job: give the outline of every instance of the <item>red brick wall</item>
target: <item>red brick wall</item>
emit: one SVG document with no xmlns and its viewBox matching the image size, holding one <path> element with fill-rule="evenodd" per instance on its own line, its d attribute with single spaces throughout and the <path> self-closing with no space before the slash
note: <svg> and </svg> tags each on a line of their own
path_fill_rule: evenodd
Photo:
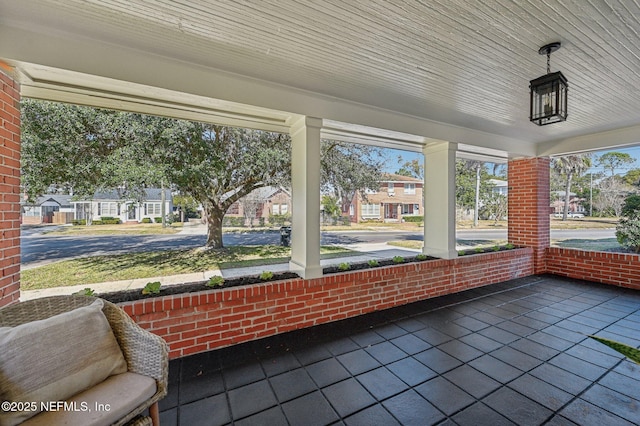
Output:
<svg viewBox="0 0 640 426">
<path fill-rule="evenodd" d="M 17 301 L 19 297 L 20 261 L 20 144 L 19 84 L 11 77 L 6 65 L 0 62 L 0 307 L 4 306 Z"/>
<path fill-rule="evenodd" d="M 175 358 L 260 338 L 296 329 L 338 320 L 437 296 L 533 274 L 533 251 L 527 248 L 494 253 L 465 256 L 451 260 L 440 260 L 386 267 L 326 276 L 310 280 L 295 279 L 249 286 L 162 297 L 125 303 L 120 306 L 140 325 L 163 337 L 170 344 L 170 357 Z"/>
<path fill-rule="evenodd" d="M 534 249 L 535 274 L 546 272 L 545 257 L 545 250 L 550 244 L 550 236 L 549 232 L 550 222 L 550 205 L 549 158 L 529 158 L 510 161 L 508 165 L 508 178 L 509 182 L 508 195 L 508 238 L 510 243 L 522 247 L 530 247 Z"/>
<path fill-rule="evenodd" d="M 616 285 L 640 290 L 640 256 L 635 254 L 587 251 L 582 250 L 551 247 L 547 249 L 547 266 L 548 272 L 558 275 Z"/>
</svg>

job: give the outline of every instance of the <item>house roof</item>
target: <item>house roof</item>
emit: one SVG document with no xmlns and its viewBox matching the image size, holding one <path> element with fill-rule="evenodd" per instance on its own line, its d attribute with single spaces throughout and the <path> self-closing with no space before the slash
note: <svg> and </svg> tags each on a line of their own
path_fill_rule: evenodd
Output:
<svg viewBox="0 0 640 426">
<path fill-rule="evenodd" d="M 423 179 L 412 177 L 401 175 L 389 173 L 387 173 L 382 175 L 381 183 L 384 182 L 408 182 L 423 183 Z"/>
<path fill-rule="evenodd" d="M 23 205 L 27 205 L 40 206 L 47 202 L 52 202 L 57 204 L 61 207 L 65 208 L 66 207 L 71 207 L 71 201 L 72 195 L 50 194 L 45 194 L 38 197 L 34 203 L 28 203 L 24 200 Z"/>
<path fill-rule="evenodd" d="M 112 190 L 110 191 L 99 191 L 94 193 L 93 200 L 123 201 L 119 194 L 117 190 Z M 144 191 L 145 194 L 143 199 L 146 201 L 160 201 L 162 198 L 162 188 L 145 188 Z M 171 200 L 172 198 L 171 190 L 165 188 L 165 194 L 166 200 Z"/>
</svg>

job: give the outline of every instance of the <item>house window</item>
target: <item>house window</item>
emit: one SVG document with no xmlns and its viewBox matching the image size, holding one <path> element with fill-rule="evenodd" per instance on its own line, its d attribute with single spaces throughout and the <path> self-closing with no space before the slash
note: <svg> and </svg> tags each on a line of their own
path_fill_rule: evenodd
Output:
<svg viewBox="0 0 640 426">
<path fill-rule="evenodd" d="M 113 202 L 101 202 L 99 205 L 99 215 L 102 216 L 114 216 L 114 217 L 118 215 L 118 208 L 117 203 Z"/>
<path fill-rule="evenodd" d="M 416 191 L 415 183 L 405 183 L 404 186 L 404 193 L 407 194 L 414 194 L 416 193 L 415 189 Z"/>
<path fill-rule="evenodd" d="M 288 204 L 284 203 L 282 204 L 274 203 L 273 206 L 273 214 L 276 215 L 283 215 L 287 214 L 288 210 Z"/>
<path fill-rule="evenodd" d="M 394 194 L 395 192 L 395 190 L 393 182 L 389 182 L 387 187 L 388 189 L 388 194 Z"/>
<path fill-rule="evenodd" d="M 352 203 L 349 207 L 349 212 L 350 216 L 354 216 L 355 214 L 354 210 L 354 206 Z"/>
<path fill-rule="evenodd" d="M 380 216 L 380 205 L 378 204 L 363 204 L 362 207 L 362 217 L 365 218 L 379 218 Z"/>
<path fill-rule="evenodd" d="M 159 216 L 162 214 L 161 207 L 161 203 L 145 203 L 146 214 L 152 216 Z"/>
</svg>

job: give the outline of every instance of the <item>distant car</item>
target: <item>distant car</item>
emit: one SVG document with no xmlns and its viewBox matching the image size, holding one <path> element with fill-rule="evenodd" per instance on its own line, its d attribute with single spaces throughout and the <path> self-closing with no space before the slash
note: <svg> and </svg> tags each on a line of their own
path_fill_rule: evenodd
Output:
<svg viewBox="0 0 640 426">
<path fill-rule="evenodd" d="M 577 219 L 584 218 L 584 214 L 582 213 L 572 212 L 568 212 L 567 214 L 567 218 L 575 218 Z M 561 218 L 563 217 L 563 213 L 555 213 L 554 216 L 556 218 Z"/>
</svg>

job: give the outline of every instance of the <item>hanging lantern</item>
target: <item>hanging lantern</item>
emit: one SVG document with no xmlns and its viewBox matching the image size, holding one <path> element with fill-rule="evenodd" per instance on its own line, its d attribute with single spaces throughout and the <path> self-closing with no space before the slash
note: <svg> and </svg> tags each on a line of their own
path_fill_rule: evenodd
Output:
<svg viewBox="0 0 640 426">
<path fill-rule="evenodd" d="M 567 80 L 560 71 L 552 73 L 550 71 L 550 55 L 561 47 L 560 41 L 543 46 L 539 50 L 539 54 L 543 55 L 547 54 L 547 74 L 530 81 L 530 121 L 540 126 L 565 121 L 567 117 L 567 100 L 568 84 Z"/>
</svg>

